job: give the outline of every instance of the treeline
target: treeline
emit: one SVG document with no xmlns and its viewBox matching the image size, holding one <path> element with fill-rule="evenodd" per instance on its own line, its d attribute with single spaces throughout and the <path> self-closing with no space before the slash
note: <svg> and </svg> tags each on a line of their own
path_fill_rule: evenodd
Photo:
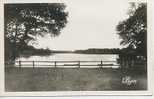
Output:
<svg viewBox="0 0 154 99">
<path fill-rule="evenodd" d="M 23 51 L 21 51 L 23 52 L 19 54 L 24 55 L 49 55 L 53 52 L 51 50 L 47 48 L 45 49 L 42 48 L 38 49 L 32 46 L 27 46 L 27 48 Z"/>
<path fill-rule="evenodd" d="M 91 48 L 93 49 L 81 50 L 77 50 L 73 52 L 78 53 L 91 54 L 119 54 L 120 53 L 120 49 L 119 48 L 115 48 L 109 49 L 110 48 L 101 49 Z"/>
<path fill-rule="evenodd" d="M 16 57 L 19 57 L 20 55 L 24 55 L 28 56 L 33 55 L 49 55 L 53 52 L 51 50 L 47 48 L 45 49 L 42 48 L 38 49 L 34 47 L 29 45 L 25 45 L 21 47 L 20 43 L 17 43 L 15 47 L 14 44 L 10 42 L 6 37 L 5 39 L 5 61 L 11 61 L 12 60 L 13 61 L 14 60 L 14 56 L 12 55 L 16 55 Z M 12 51 L 14 47 L 15 51 Z"/>
</svg>

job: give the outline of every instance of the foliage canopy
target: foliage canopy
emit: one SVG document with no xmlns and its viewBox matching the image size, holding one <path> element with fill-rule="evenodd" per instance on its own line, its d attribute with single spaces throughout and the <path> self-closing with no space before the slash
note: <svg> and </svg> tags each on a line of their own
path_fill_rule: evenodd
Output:
<svg viewBox="0 0 154 99">
<path fill-rule="evenodd" d="M 147 5 L 144 3 L 140 4 L 139 4 L 136 6 L 135 7 L 133 3 L 132 6 L 129 12 L 130 12 L 129 14 L 129 18 L 121 22 L 117 25 L 116 29 L 118 32 L 118 33 L 122 40 L 121 43 L 121 45 L 127 45 L 129 49 L 131 49 L 135 50 L 136 53 L 141 55 L 146 56 L 147 46 Z"/>
<path fill-rule="evenodd" d="M 4 13 L 5 21 L 4 19 L 5 27 L 5 41 L 9 42 L 9 43 L 13 44 L 14 50 L 13 48 L 14 52 L 12 53 L 16 53 L 18 49 L 18 51 L 20 51 L 24 49 L 24 48 L 28 46 L 29 41 L 36 40 L 36 36 L 42 36 L 42 37 L 47 34 L 50 34 L 52 38 L 53 37 L 59 35 L 61 30 L 66 26 L 68 14 L 65 9 L 67 7 L 62 3 L 50 3 L 52 4 L 44 3 L 26 3 L 24 4 L 5 4 L 4 7 Z M 14 57 L 17 55 L 13 55 Z"/>
</svg>

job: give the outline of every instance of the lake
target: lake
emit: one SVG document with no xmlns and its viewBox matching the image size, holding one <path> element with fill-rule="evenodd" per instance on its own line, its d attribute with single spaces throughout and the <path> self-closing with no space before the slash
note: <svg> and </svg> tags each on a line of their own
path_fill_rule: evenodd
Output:
<svg viewBox="0 0 154 99">
<path fill-rule="evenodd" d="M 102 61 L 117 61 L 118 55 L 114 54 L 84 54 L 68 53 L 56 53 L 51 55 L 45 56 L 36 56 L 38 55 L 26 57 L 25 56 L 21 56 L 15 60 L 18 61 L 97 61 L 97 62 L 88 62 L 84 63 L 86 62 L 83 63 L 81 62 L 80 65 L 92 65 L 100 64 L 100 63 Z M 54 63 L 47 63 L 43 62 L 43 63 L 36 62 L 35 65 L 38 67 L 53 67 L 51 66 L 47 66 L 50 65 L 54 65 Z M 63 63 L 58 63 L 55 65 L 62 65 L 60 66 L 64 65 L 68 64 L 70 65 L 73 64 L 73 65 L 78 63 L 76 62 L 71 62 L 67 63 L 65 62 L 65 64 Z M 33 66 L 29 66 L 27 65 L 32 65 L 32 62 L 24 62 L 26 63 L 22 63 L 23 67 L 31 67 Z M 117 63 L 115 62 L 103 62 L 103 64 L 109 64 L 107 65 L 112 64 L 117 65 Z M 89 68 L 90 67 L 99 67 L 97 66 L 85 66 L 87 67 Z M 114 67 L 112 66 L 104 66 L 107 67 Z M 73 66 L 71 67 L 75 67 L 77 66 Z M 18 64 L 17 62 L 16 64 Z M 67 67 L 66 65 L 65 67 Z M 83 67 L 85 67 L 83 66 L 81 66 Z M 98 61 L 100 61 L 100 62 L 99 62 Z"/>
</svg>

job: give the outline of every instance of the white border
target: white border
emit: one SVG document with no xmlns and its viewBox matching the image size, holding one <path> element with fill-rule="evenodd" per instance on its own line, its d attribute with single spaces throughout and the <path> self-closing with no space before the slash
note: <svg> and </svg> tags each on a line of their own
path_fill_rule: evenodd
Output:
<svg viewBox="0 0 154 99">
<path fill-rule="evenodd" d="M 152 52 L 154 48 L 152 46 L 152 41 L 154 41 L 154 40 L 152 40 L 154 36 L 152 33 L 153 32 L 152 29 L 153 29 L 152 26 L 153 25 L 152 22 L 153 19 L 152 14 L 152 0 L 148 0 L 148 22 L 147 20 L 148 24 L 148 46 L 147 44 L 148 48 L 148 90 L 146 91 L 54 91 L 50 92 L 45 91 L 35 92 L 5 92 L 4 89 L 4 19 L 3 15 L 4 13 L 4 9 L 3 4 L 6 3 L 46 3 L 61 2 L 61 0 L 35 0 L 35 2 L 31 0 L 22 1 L 20 0 L 4 0 L 0 2 L 0 10 L 1 14 L 0 19 L 0 38 L 0 65 L 0 96 L 77 96 L 88 95 L 92 96 L 99 95 L 152 95 L 152 87 L 153 89 L 152 82 L 153 82 L 152 75 L 152 71 L 154 68 L 152 70 L 152 63 L 153 65 L 152 58 L 153 60 Z M 129 0 L 132 1 L 143 1 L 141 0 Z"/>
</svg>

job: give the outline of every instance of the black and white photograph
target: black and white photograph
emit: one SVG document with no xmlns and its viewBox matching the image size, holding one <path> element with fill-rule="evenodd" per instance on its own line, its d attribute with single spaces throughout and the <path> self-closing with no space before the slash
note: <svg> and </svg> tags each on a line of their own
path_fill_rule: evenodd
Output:
<svg viewBox="0 0 154 99">
<path fill-rule="evenodd" d="M 147 43 L 148 39 L 147 36 L 148 32 L 147 15 L 147 9 L 148 3 L 144 0 L 144 2 L 136 2 L 132 0 L 73 0 L 65 1 L 62 0 L 55 2 L 21 3 L 4 3 L 3 7 L 4 13 L 4 79 L 4 92 L 45 92 L 74 91 L 113 91 L 117 92 L 120 91 L 148 91 L 148 68 Z"/>
</svg>

